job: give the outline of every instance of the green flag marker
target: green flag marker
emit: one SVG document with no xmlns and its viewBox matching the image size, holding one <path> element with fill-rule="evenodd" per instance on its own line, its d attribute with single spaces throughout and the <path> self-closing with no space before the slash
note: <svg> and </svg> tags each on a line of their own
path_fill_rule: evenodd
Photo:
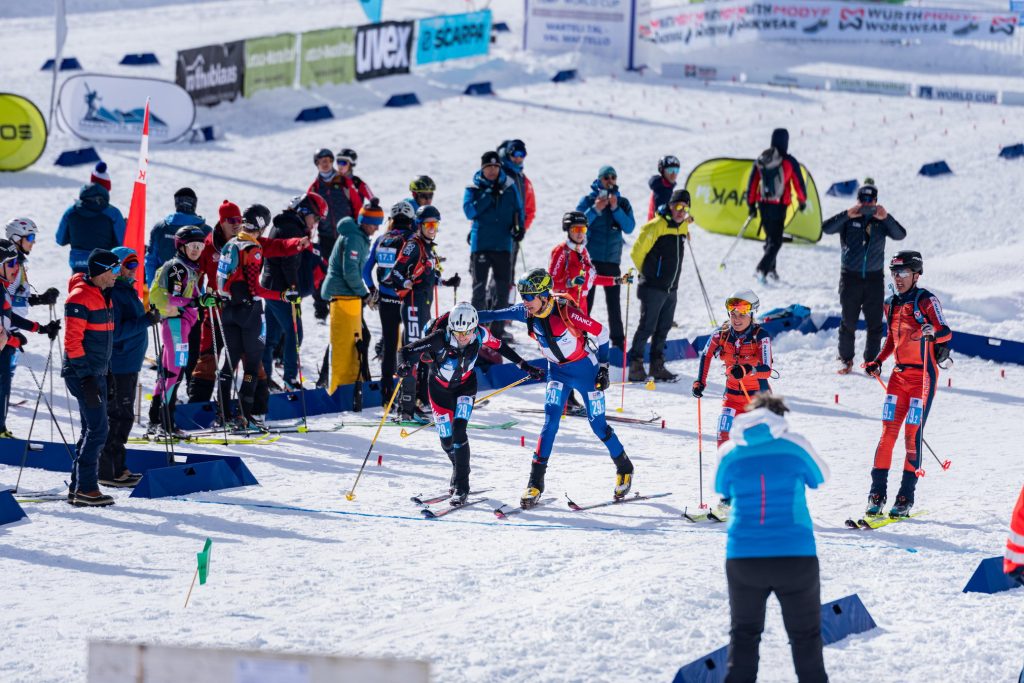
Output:
<svg viewBox="0 0 1024 683">
<path fill-rule="evenodd" d="M 210 560 L 210 555 L 212 544 L 212 540 L 207 538 L 202 552 L 197 553 L 198 573 L 200 585 L 204 585 L 206 582 L 209 570 Z"/>
</svg>

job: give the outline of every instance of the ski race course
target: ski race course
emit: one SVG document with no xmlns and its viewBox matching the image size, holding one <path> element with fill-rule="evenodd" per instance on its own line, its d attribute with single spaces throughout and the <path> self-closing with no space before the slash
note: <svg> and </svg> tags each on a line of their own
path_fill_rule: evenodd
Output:
<svg viewBox="0 0 1024 683">
<path fill-rule="evenodd" d="M 128 491 L 113 490 L 114 507 L 81 510 L 60 502 L 24 503 L 31 523 L 0 527 L 5 634 L 0 647 L 0 681 L 85 681 L 89 638 L 429 660 L 436 681 L 670 681 L 679 667 L 729 643 L 729 603 L 724 571 L 726 525 L 686 522 L 681 513 L 714 502 L 715 430 L 724 376 L 715 361 L 703 401 L 703 469 L 698 465 L 697 400 L 689 396 L 697 360 L 670 362 L 678 384 L 630 385 L 608 389 L 608 415 L 656 419 L 649 424 L 611 423 L 636 467 L 633 490 L 656 499 L 583 511 L 570 510 L 564 493 L 581 506 L 610 500 L 615 469 L 584 418 L 564 417 L 550 462 L 543 506 L 499 520 L 494 508 L 518 505 L 543 417 L 544 386 L 518 386 L 473 411 L 474 424 L 516 423 L 508 429 L 470 430 L 473 487 L 486 501 L 436 520 L 427 520 L 409 497 L 446 491 L 451 468 L 431 428 L 403 439 L 399 427 L 384 427 L 351 502 L 346 500 L 382 409 L 310 417 L 309 427 L 335 431 L 286 434 L 270 445 L 179 445 L 176 450 L 242 456 L 260 486 L 160 499 L 128 498 Z M 909 233 L 887 250 L 918 249 L 926 261 L 921 285 L 938 295 L 951 330 L 1024 341 L 1024 249 L 1017 198 L 1024 183 L 1024 163 L 997 158 L 1000 147 L 1021 141 L 1020 109 L 734 84 L 680 85 L 656 76 L 583 70 L 584 81 L 550 83 L 561 62 L 518 50 L 523 6 L 511 0 L 491 3 L 496 17 L 514 29 L 489 57 L 412 75 L 303 91 L 277 90 L 198 112 L 197 125 L 217 124 L 226 134 L 212 143 L 152 145 L 149 154 L 148 223 L 170 211 L 172 191 L 187 184 L 199 194 L 199 213 L 211 217 L 225 197 L 243 206 L 259 201 L 276 212 L 313 180 L 312 152 L 349 145 L 359 151 L 359 172 L 386 206 L 408 195 L 408 180 L 423 172 L 434 177 L 442 220 L 437 242 L 447 274 L 462 273 L 461 300 L 469 297 L 468 249 L 461 197 L 483 153 L 506 138 L 522 138 L 530 148 L 526 168 L 537 193 L 537 218 L 522 247 L 529 267 L 547 266 L 549 251 L 564 238 L 559 224 L 606 163 L 616 167 L 622 192 L 645 218 L 648 180 L 660 155 L 676 154 L 685 173 L 706 158 L 757 156 L 776 126 L 790 129 L 790 149 L 814 176 L 827 218 L 853 202 L 823 195 L 831 182 L 872 176 L 881 202 Z M 822 602 L 857 593 L 879 626 L 824 648 L 830 681 L 1015 681 L 1024 659 L 1024 589 L 990 595 L 961 592 L 980 560 L 1002 554 L 1011 509 L 1024 477 L 1017 426 L 1024 412 L 1024 369 L 954 354 L 955 365 L 942 372 L 925 436 L 949 470 L 927 455 L 913 519 L 872 531 L 848 530 L 843 520 L 863 514 L 885 392 L 864 373 L 837 376 L 835 330 L 813 334 L 786 331 L 773 339 L 774 391 L 787 399 L 791 429 L 809 439 L 832 471 L 824 486 L 807 494 L 821 567 Z M 115 64 L 124 51 L 155 51 L 164 63 L 144 75 L 172 79 L 174 51 L 208 42 L 362 22 L 356 2 L 337 8 L 308 1 L 154 2 L 146 9 L 92 1 L 70 16 L 67 48 L 92 71 L 127 73 Z M 692 248 L 720 324 L 727 295 L 744 286 L 756 290 L 762 311 L 799 302 L 819 316 L 838 314 L 839 239 L 826 235 L 814 246 L 786 244 L 779 255 L 780 282 L 760 285 L 751 277 L 762 243 L 741 241 L 724 270 L 715 268 L 733 239 L 694 228 Z M 34 287 L 67 289 L 67 254 L 52 235 L 91 167 L 53 167 L 58 151 L 84 145 L 59 131 L 35 167 L 0 178 L 0 216 L 30 215 L 41 229 L 30 267 Z M 51 76 L 37 69 L 52 53 L 52 15 L 12 16 L 0 8 L 0 27 L 14 42 L 4 58 L 5 90 L 47 103 Z M 43 370 L 47 340 L 33 335 L 13 386 L 8 428 L 27 436 L 36 393 L 26 369 Z M 771 683 L 795 679 L 778 604 L 772 599 L 761 649 L 760 681 Z M 712 331 L 691 263 L 685 262 L 672 340 Z M 112 203 L 127 212 L 138 145 L 98 144 L 113 179 Z M 322 357 L 328 336 L 305 300 L 302 358 L 308 380 Z M 446 0 L 427 10 L 407 1 L 385 7 L 386 18 L 463 11 L 466 3 Z M 29 491 L 62 490 L 67 474 L 27 468 L 19 486 Z M 214 540 L 210 579 L 182 606 L 205 538 Z M 300 108 L 329 103 L 337 118 L 312 125 L 292 122 Z M 417 91 L 423 106 L 383 110 L 387 94 Z M 59 375 L 53 379 L 55 410 L 69 436 L 69 413 Z M 947 160 L 955 174 L 930 179 L 916 174 L 922 163 Z M 538 357 L 535 343 L 514 323 L 515 348 L 527 360 Z M 462 97 L 465 83 L 492 80 L 495 97 Z M 14 486 L 19 468 L 0 464 L 0 490 Z M 39 419 L 33 438 L 51 440 L 50 422 Z M 364 316 L 376 340 L 380 320 L 369 310 Z M 630 334 L 640 314 L 635 296 L 629 312 Z M 155 373 L 147 367 L 139 380 L 151 392 Z M 451 289 L 441 289 L 441 312 L 453 304 Z M 934 75 L 963 84 L 963 73 Z M 603 294 L 592 313 L 604 321 Z"/>
</svg>

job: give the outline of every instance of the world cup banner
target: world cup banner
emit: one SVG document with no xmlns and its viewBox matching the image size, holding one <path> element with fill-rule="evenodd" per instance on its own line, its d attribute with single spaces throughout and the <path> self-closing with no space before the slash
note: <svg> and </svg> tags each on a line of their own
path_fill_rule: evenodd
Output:
<svg viewBox="0 0 1024 683">
<path fill-rule="evenodd" d="M 69 78 L 62 84 L 58 100 L 58 109 L 61 119 L 72 133 L 83 140 L 106 142 L 137 142 L 142 134 L 144 124 L 146 100 L 150 98 L 150 138 L 157 143 L 172 142 L 191 130 L 197 112 L 192 96 L 176 84 L 165 80 L 95 74 L 81 74 Z"/>
<path fill-rule="evenodd" d="M 42 114 L 32 102 L 21 96 L 8 93 L 0 93 L 0 171 L 19 171 L 31 166 L 41 155 L 45 148 L 47 137 L 47 128 Z"/>
</svg>

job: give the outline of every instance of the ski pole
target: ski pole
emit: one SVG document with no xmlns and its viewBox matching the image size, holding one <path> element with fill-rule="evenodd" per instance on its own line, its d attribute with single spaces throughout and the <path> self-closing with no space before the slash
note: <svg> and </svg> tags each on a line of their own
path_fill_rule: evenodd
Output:
<svg viewBox="0 0 1024 683">
<path fill-rule="evenodd" d="M 690 248 L 689 250 L 704 301 L 711 323 L 712 327 L 718 328 L 718 324 L 715 318 L 711 304 L 704 284 L 699 269 L 692 246 L 692 241 L 688 236 L 687 241 Z"/>
<path fill-rule="evenodd" d="M 474 404 L 481 403 L 530 379 L 529 375 L 526 376 L 518 380 L 488 394 L 482 398 L 474 400 Z M 407 432 L 404 428 L 401 432 L 399 436 L 406 438 L 427 427 L 434 426 L 435 422 L 432 421 L 417 428 L 411 432 Z"/>
<path fill-rule="evenodd" d="M 300 396 L 303 424 L 304 429 L 308 431 L 307 413 L 305 400 L 304 387 L 304 381 L 301 363 L 301 356 L 297 322 L 296 303 L 292 301 L 291 306 L 292 321 L 296 342 L 297 367 L 299 375 Z"/>
<path fill-rule="evenodd" d="M 14 490 L 17 493 L 23 470 L 27 461 L 27 457 L 36 419 L 44 390 L 41 386 L 35 404 L 29 430 L 26 439 L 22 460 Z M 54 340 L 50 340 L 50 351 L 43 371 L 44 383 L 48 372 L 51 368 L 52 355 L 52 351 Z M 52 373 L 50 376 L 52 382 Z"/>
<path fill-rule="evenodd" d="M 50 396 L 49 398 L 51 405 L 54 403 L 53 394 L 53 368 L 51 362 L 49 372 L 49 392 Z M 54 304 L 49 304 L 49 318 L 51 322 L 55 319 L 55 308 Z M 48 359 L 48 363 L 50 363 L 50 356 L 52 356 L 53 343 L 51 340 Z M 51 422 L 51 435 L 50 442 L 54 441 L 54 428 Z"/>
<path fill-rule="evenodd" d="M 45 393 L 42 385 L 36 376 L 33 369 L 29 367 L 29 371 L 35 385 L 39 391 L 39 395 L 46 406 L 51 418 L 56 425 L 57 432 L 59 434 L 71 461 L 74 463 L 74 456 L 61 428 L 60 427 L 52 407 L 45 397 Z M 26 443 L 26 448 L 28 447 L 28 443 Z"/>
<path fill-rule="evenodd" d="M 72 440 L 77 442 L 77 437 L 75 433 L 74 420 L 69 393 L 65 382 L 65 397 L 69 416 L 70 428 L 72 435 Z M 60 358 L 64 358 L 64 352 L 62 343 L 59 334 L 57 337 L 58 351 Z"/>
<path fill-rule="evenodd" d="M 216 331 L 213 326 L 213 308 L 207 308 L 207 317 L 209 317 L 211 325 L 211 337 L 212 349 L 214 357 L 214 373 L 218 400 L 221 407 L 221 418 L 224 436 L 224 444 L 228 445 L 228 428 L 227 430 L 229 402 L 224 400 L 221 378 L 219 368 L 219 361 L 220 355 L 218 351 L 216 335 Z M 230 354 L 225 345 L 225 366 L 231 368 L 232 378 L 234 374 L 234 366 L 231 362 Z M 241 413 L 241 401 L 239 404 Z"/>
<path fill-rule="evenodd" d="M 162 378 L 166 384 L 165 372 L 163 358 L 163 349 L 157 329 L 157 325 L 153 325 L 151 329 L 154 341 L 157 363 L 157 379 L 154 386 L 153 397 L 155 401 L 158 395 L 157 388 L 161 383 Z M 175 462 L 175 455 L 172 435 L 165 429 L 165 450 L 168 458 L 168 462 L 172 464 Z M 162 415 L 162 422 L 169 427 L 170 423 L 169 414 L 165 404 L 164 390 L 158 394 L 161 401 L 161 406 L 160 411 Z"/>
<path fill-rule="evenodd" d="M 703 477 L 702 454 L 702 421 L 701 398 L 697 397 L 697 403 L 698 413 L 697 417 L 698 427 L 698 454 L 699 476 L 699 508 L 703 509 L 707 508 L 707 504 L 703 500 Z"/>
<path fill-rule="evenodd" d="M 627 376 L 627 352 L 625 343 L 623 343 L 622 366 L 622 386 L 620 400 L 620 406 L 615 410 L 620 413 L 624 411 L 624 402 L 625 388 Z M 628 336 L 629 324 L 629 315 L 631 295 L 632 275 L 635 271 L 634 267 L 626 271 L 629 277 L 627 281 L 627 300 L 625 313 L 624 330 L 624 334 Z"/>
<path fill-rule="evenodd" d="M 718 266 L 719 270 L 724 270 L 726 267 L 726 262 L 730 255 L 742 238 L 747 227 L 752 220 L 754 216 L 750 215 L 739 230 L 735 239 Z"/>
<path fill-rule="evenodd" d="M 440 317 L 439 314 L 439 289 L 437 283 L 434 286 L 434 302 L 435 314 L 434 316 L 435 320 Z"/>
<path fill-rule="evenodd" d="M 355 490 L 363 472 L 366 464 L 389 413 L 392 405 L 399 392 L 402 384 L 398 382 L 383 412 L 380 422 L 359 470 L 356 478 L 350 490 L 345 494 L 345 498 L 349 501 L 355 500 Z"/>
</svg>

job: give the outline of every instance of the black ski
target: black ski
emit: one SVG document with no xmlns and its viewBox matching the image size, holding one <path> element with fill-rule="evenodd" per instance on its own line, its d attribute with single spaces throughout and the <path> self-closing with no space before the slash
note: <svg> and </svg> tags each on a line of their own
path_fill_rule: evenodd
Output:
<svg viewBox="0 0 1024 683">
<path fill-rule="evenodd" d="M 529 508 L 515 507 L 505 504 L 503 504 L 492 511 L 498 519 L 506 519 L 537 507 L 554 502 L 556 499 L 552 497 L 550 498 L 544 498 L 539 500 Z"/>
<path fill-rule="evenodd" d="M 434 504 L 446 501 L 450 499 L 452 494 L 447 492 L 430 498 L 424 498 L 422 494 L 410 498 L 411 502 L 422 506 Z M 471 491 L 469 495 L 478 495 L 492 490 L 492 488 L 486 488 L 475 491 Z"/>
<path fill-rule="evenodd" d="M 610 414 L 606 412 L 604 417 L 607 421 L 641 425 L 650 424 L 655 424 L 661 419 L 659 415 L 655 415 L 649 418 L 632 418 Z M 516 412 L 527 413 L 536 413 L 541 414 L 545 413 L 545 409 L 524 408 L 526 409 L 517 409 Z M 579 414 L 571 411 L 565 413 L 565 416 L 574 417 L 587 417 L 585 412 Z"/>
<path fill-rule="evenodd" d="M 430 519 L 436 519 L 456 511 L 485 502 L 490 499 L 484 497 L 468 500 L 463 504 L 439 509 L 435 511 L 425 507 L 421 511 L 425 518 Z"/>
<path fill-rule="evenodd" d="M 615 499 L 599 503 L 581 506 L 576 503 L 569 497 L 567 493 L 565 495 L 570 509 L 574 511 L 585 511 L 603 507 L 618 505 L 633 502 L 645 501 L 670 496 L 672 492 L 666 492 L 657 494 L 643 495 L 637 493 L 630 497 L 619 499 Z"/>
</svg>

